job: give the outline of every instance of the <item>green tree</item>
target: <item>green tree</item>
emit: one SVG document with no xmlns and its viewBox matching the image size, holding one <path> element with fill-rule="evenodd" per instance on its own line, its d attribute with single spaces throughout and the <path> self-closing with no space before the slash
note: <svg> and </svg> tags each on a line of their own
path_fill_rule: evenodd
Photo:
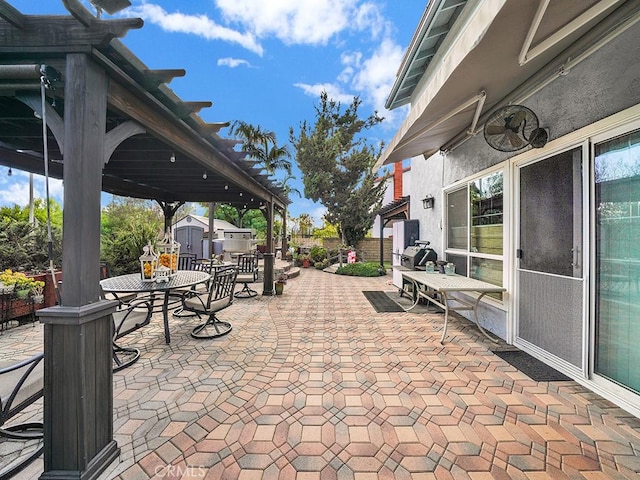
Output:
<svg viewBox="0 0 640 480">
<path fill-rule="evenodd" d="M 343 111 L 340 103 L 328 98 L 327 92 L 323 92 L 320 97 L 320 103 L 316 108 L 316 121 L 312 128 L 306 121 L 301 123 L 298 135 L 290 128 L 290 140 L 296 151 L 296 161 L 303 175 L 304 193 L 306 197 L 323 204 L 327 209 L 325 217 L 328 222 L 336 225 L 344 243 L 354 245 L 365 236 L 373 224 L 376 212 L 381 205 L 385 186 L 385 180 L 377 182 L 377 176 L 372 169 L 382 149 L 382 144 L 377 150 L 368 144 L 363 136 L 363 132 L 378 124 L 383 119 L 375 113 L 365 119 L 358 118 L 358 109 L 362 101 L 355 96 L 353 102 Z"/>
<path fill-rule="evenodd" d="M 142 248 L 150 241 L 154 241 L 162 234 L 164 226 L 164 217 L 157 203 L 153 201 L 119 197 L 112 202 L 102 211 L 101 224 L 101 255 L 103 260 L 109 262 L 113 275 L 128 273 L 134 273 L 139 270 L 139 257 L 142 253 Z"/>
<path fill-rule="evenodd" d="M 300 198 L 302 196 L 299 190 L 289 185 L 289 181 L 297 179 L 291 173 L 287 173 L 285 177 L 276 184 L 285 194 L 288 197 L 293 193 L 297 194 Z M 289 218 L 288 211 L 288 207 L 285 205 L 281 215 L 282 222 L 282 252 L 288 252 L 288 240 L 287 231 L 290 230 L 290 226 L 287 230 L 287 220 Z"/>
<path fill-rule="evenodd" d="M 276 136 L 273 131 L 263 129 L 261 126 L 255 126 L 239 120 L 234 122 L 231 129 L 230 134 L 239 136 L 242 142 L 242 150 L 246 152 L 250 158 L 257 160 L 260 165 L 266 170 L 268 174 L 273 174 L 279 170 L 283 170 L 290 174 L 292 166 L 289 152 L 287 146 L 278 146 Z"/>
<path fill-rule="evenodd" d="M 36 220 L 34 225 L 29 223 L 29 206 L 21 207 L 17 205 L 0 207 L 0 269 L 10 268 L 31 271 L 45 270 L 48 266 L 48 240 L 45 201 L 37 198 L 34 203 L 34 216 Z M 53 250 L 53 256 L 54 264 L 59 267 L 62 259 L 62 208 L 55 200 L 51 200 L 51 215 Z"/>
<path fill-rule="evenodd" d="M 290 154 L 287 146 L 278 146 L 277 141 L 276 134 L 272 131 L 264 129 L 259 125 L 255 126 L 243 121 L 237 120 L 232 126 L 230 134 L 239 136 L 242 142 L 242 150 L 246 152 L 249 157 L 257 161 L 260 166 L 270 175 L 276 174 L 279 171 L 285 171 L 285 177 L 276 184 L 284 191 L 286 195 L 298 191 L 287 185 L 288 181 L 295 178 L 291 174 L 292 165 L 290 159 Z M 286 251 L 286 232 L 281 230 L 280 226 L 286 223 L 286 207 L 282 213 L 282 220 L 279 224 L 274 221 L 274 232 L 281 232 L 283 241 L 283 251 Z M 243 223 L 243 218 L 244 212 L 238 208 L 239 223 Z M 266 236 L 266 224 L 265 226 L 265 238 Z"/>
<path fill-rule="evenodd" d="M 313 226 L 314 222 L 312 217 L 308 213 L 304 213 L 299 215 L 298 220 L 299 231 L 301 235 L 306 236 L 310 236 Z"/>
</svg>

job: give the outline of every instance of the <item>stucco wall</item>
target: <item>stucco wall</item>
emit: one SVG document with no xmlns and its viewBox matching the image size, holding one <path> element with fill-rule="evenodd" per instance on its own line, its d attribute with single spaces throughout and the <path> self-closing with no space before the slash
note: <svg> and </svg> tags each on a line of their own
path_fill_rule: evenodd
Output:
<svg viewBox="0 0 640 480">
<path fill-rule="evenodd" d="M 558 138 L 634 105 L 640 102 L 640 24 L 636 24 L 625 32 L 575 67 L 565 75 L 559 77 L 522 103 L 533 110 L 538 116 L 542 127 L 548 128 L 550 140 Z M 516 154 L 495 151 L 485 143 L 484 136 L 480 133 L 445 156 L 436 154 L 427 159 L 416 159 L 412 160 L 411 193 L 412 198 L 423 198 L 426 193 L 436 197 L 435 209 L 423 211 L 421 202 L 411 202 L 411 218 L 420 219 L 420 236 L 424 239 L 429 239 L 440 257 L 443 253 L 442 226 L 443 203 L 442 188 L 502 162 Z M 488 329 L 503 337 L 506 333 L 506 320 L 505 312 L 496 308 L 486 307 L 481 312 L 482 322 Z"/>
</svg>

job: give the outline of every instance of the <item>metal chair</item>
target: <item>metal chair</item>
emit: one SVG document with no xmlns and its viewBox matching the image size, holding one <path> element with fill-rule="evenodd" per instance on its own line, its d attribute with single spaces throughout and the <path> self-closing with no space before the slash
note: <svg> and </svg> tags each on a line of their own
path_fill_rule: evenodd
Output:
<svg viewBox="0 0 640 480">
<path fill-rule="evenodd" d="M 114 372 L 124 369 L 137 361 L 140 357 L 140 353 L 139 349 L 131 347 L 125 347 L 118 344 L 116 340 L 132 332 L 149 324 L 153 311 L 153 303 L 148 299 L 140 299 L 127 304 L 123 302 L 112 315 L 112 319 L 114 331 L 112 343 L 113 347 L 113 370 Z"/>
<path fill-rule="evenodd" d="M 191 333 L 192 338 L 205 339 L 220 337 L 230 332 L 233 326 L 228 322 L 217 319 L 217 313 L 231 305 L 233 301 L 236 280 L 238 269 L 234 266 L 226 266 L 217 270 L 209 285 L 209 291 L 195 295 L 191 292 L 187 292 L 183 295 L 182 302 L 183 310 L 192 312 L 200 318 L 204 315 L 208 317 L 205 322 L 195 327 Z"/>
<path fill-rule="evenodd" d="M 43 396 L 44 380 L 43 364 L 44 353 L 40 353 L 28 359 L 0 369 L 0 437 L 24 441 L 33 439 L 39 441 L 39 446 L 27 455 L 17 458 L 0 470 L 0 479 L 8 479 L 22 470 L 30 463 L 42 454 L 43 448 L 43 422 L 34 422 L 6 425 L 8 421 Z"/>
<path fill-rule="evenodd" d="M 178 258 L 178 264 L 177 266 L 178 270 L 194 270 L 195 263 L 197 255 L 193 253 L 181 253 Z"/>
<path fill-rule="evenodd" d="M 256 281 L 258 277 L 258 258 L 256 254 L 242 254 L 238 256 L 238 270 L 237 283 L 244 283 L 243 288 L 234 294 L 236 298 L 249 298 L 257 295 L 257 291 L 249 288 L 248 284 Z"/>
</svg>

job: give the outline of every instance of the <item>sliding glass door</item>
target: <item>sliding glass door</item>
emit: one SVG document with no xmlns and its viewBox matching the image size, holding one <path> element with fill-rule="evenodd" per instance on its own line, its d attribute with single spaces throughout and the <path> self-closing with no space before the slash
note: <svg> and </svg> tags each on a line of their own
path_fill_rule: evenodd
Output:
<svg viewBox="0 0 640 480">
<path fill-rule="evenodd" d="M 594 373 L 640 394 L 640 349 L 637 344 L 640 337 L 640 129 L 618 137 L 594 144 L 595 210 L 595 346 Z"/>
</svg>

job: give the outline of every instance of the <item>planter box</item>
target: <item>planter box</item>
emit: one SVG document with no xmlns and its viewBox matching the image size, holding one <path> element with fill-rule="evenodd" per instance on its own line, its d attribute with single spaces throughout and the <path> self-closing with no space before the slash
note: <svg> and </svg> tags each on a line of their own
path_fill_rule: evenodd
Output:
<svg viewBox="0 0 640 480">
<path fill-rule="evenodd" d="M 52 278 L 49 272 L 41 274 L 30 275 L 31 278 L 45 282 L 44 292 L 44 302 L 39 304 L 33 304 L 31 298 L 24 300 L 16 299 L 15 292 L 9 295 L 0 295 L 0 324 L 10 320 L 30 315 L 35 311 L 44 308 L 56 305 L 57 299 Z M 56 280 L 61 282 L 62 278 L 61 271 L 56 271 Z"/>
</svg>

